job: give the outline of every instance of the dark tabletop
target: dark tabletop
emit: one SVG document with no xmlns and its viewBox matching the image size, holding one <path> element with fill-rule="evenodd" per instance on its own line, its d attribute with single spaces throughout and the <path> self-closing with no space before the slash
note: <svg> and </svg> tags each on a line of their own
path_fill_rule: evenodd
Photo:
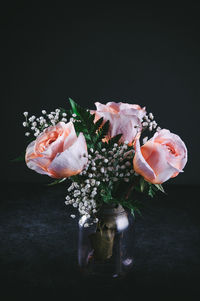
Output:
<svg viewBox="0 0 200 301">
<path fill-rule="evenodd" d="M 98 296 L 102 300 L 107 298 L 125 300 L 129 295 L 142 297 L 152 295 L 160 300 L 178 300 L 187 295 L 189 300 L 196 300 L 199 292 L 200 251 L 199 236 L 200 229 L 198 187 L 186 186 L 168 186 L 166 195 L 159 194 L 156 198 L 145 200 L 146 206 L 141 217 L 137 215 L 135 223 L 135 265 L 133 270 L 126 279 L 101 282 L 94 279 L 88 281 L 80 276 L 77 264 L 77 247 L 78 229 L 77 220 L 70 219 L 70 213 L 75 212 L 64 204 L 67 191 L 66 186 L 61 184 L 53 187 L 48 187 L 42 184 L 32 183 L 4 183 L 1 191 L 0 214 L 0 272 L 1 300 L 16 300 L 20 297 L 29 300 L 36 297 L 40 300 L 56 299 L 61 300 L 59 296 L 63 295 L 65 300 L 71 300 L 69 293 L 74 297 L 82 296 L 81 300 L 90 299 L 96 300 Z"/>
</svg>

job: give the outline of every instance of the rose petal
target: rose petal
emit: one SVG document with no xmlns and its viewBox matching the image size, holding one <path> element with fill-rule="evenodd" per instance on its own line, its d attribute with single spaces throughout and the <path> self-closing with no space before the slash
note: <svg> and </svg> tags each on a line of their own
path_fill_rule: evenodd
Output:
<svg viewBox="0 0 200 301">
<path fill-rule="evenodd" d="M 87 160 L 87 157 L 82 156 L 87 153 L 87 147 L 85 139 L 83 134 L 81 132 L 78 137 L 78 138 L 74 144 L 63 152 L 57 155 L 54 159 L 50 165 L 48 169 L 50 173 L 52 173 L 56 178 L 60 178 L 69 177 L 76 174 L 80 173 L 86 164 L 88 159 Z"/>
<path fill-rule="evenodd" d="M 26 163 L 28 167 L 29 168 L 35 171 L 40 174 L 51 176 L 51 175 L 45 168 L 46 165 L 42 164 L 44 165 L 41 165 L 41 158 L 36 158 L 34 159 L 33 159 L 29 161 L 26 162 Z"/>
<path fill-rule="evenodd" d="M 153 170 L 146 161 L 143 156 L 141 152 L 140 146 L 139 137 L 136 137 L 134 144 L 135 151 L 135 155 L 133 161 L 134 170 L 139 174 L 143 176 L 146 180 L 151 182 L 155 180 L 156 176 Z"/>
<path fill-rule="evenodd" d="M 51 161 L 47 158 L 41 156 L 43 155 L 37 156 L 39 155 L 34 152 L 35 148 L 35 141 L 33 141 L 27 146 L 25 158 L 26 163 L 29 168 L 36 171 L 37 172 L 41 174 L 45 174 L 49 175 L 47 169 L 43 166 L 47 166 L 49 165 Z"/>
<path fill-rule="evenodd" d="M 171 165 L 170 165 L 166 158 L 168 154 L 168 150 L 162 146 L 163 145 L 157 143 L 147 142 L 141 149 L 143 156 L 146 161 L 151 167 L 156 175 L 155 179 L 151 182 L 155 184 L 160 184 L 166 181 L 170 178 L 171 178 L 175 171 L 176 173 L 177 171 L 178 170 Z M 148 157 L 145 155 L 148 154 Z"/>
<path fill-rule="evenodd" d="M 145 116 L 146 112 L 145 106 L 144 108 L 142 108 L 138 105 L 134 104 L 122 103 L 120 103 L 120 112 L 121 114 L 134 115 L 141 119 Z"/>
<path fill-rule="evenodd" d="M 70 132 L 66 131 L 66 125 L 64 122 L 60 122 L 55 126 L 51 126 L 44 131 L 37 139 L 37 141 L 35 149 L 35 153 L 42 154 L 42 156 L 47 158 L 52 159 L 55 157 L 58 152 L 62 152 L 63 150 L 64 141 L 69 133 Z M 50 138 L 53 136 L 55 137 L 55 141 L 54 141 L 49 144 L 48 141 L 52 139 Z M 40 152 L 40 148 L 45 148 L 41 151 Z"/>
<path fill-rule="evenodd" d="M 109 102 L 106 104 L 102 104 L 98 102 L 95 102 L 95 105 L 97 109 L 97 111 L 102 112 L 106 112 L 115 113 L 115 114 L 119 112 L 120 103 L 110 102 Z"/>
<path fill-rule="evenodd" d="M 65 138 L 63 150 L 66 150 L 68 148 L 76 141 L 77 137 L 74 126 L 72 122 L 70 122 L 66 124 L 66 130 L 67 128 L 69 132 L 67 138 L 66 140 Z"/>
<path fill-rule="evenodd" d="M 96 112 L 95 115 L 97 120 L 102 117 L 104 118 L 104 124 L 108 119 L 110 123 L 110 125 L 107 138 L 109 139 L 119 134 L 123 135 L 120 141 L 122 142 L 127 141 L 131 144 L 137 134 L 137 133 L 141 131 L 141 123 L 138 117 L 133 115 L 114 114 L 109 112 Z"/>
<path fill-rule="evenodd" d="M 141 124 L 139 119 L 137 116 L 125 115 L 117 114 L 119 115 L 114 114 L 110 114 L 111 127 L 110 130 L 110 136 L 113 137 L 119 134 L 123 134 L 122 138 L 121 139 L 122 142 L 127 141 L 130 143 L 134 140 L 136 136 L 141 130 Z"/>
<path fill-rule="evenodd" d="M 163 129 L 162 130 L 155 134 L 152 139 L 149 140 L 167 147 L 168 145 L 172 147 L 174 150 L 175 154 L 174 154 L 169 151 L 167 153 L 167 161 L 171 164 L 169 165 L 173 166 L 177 171 L 171 176 L 174 177 L 178 175 L 178 170 L 180 171 L 179 172 L 184 168 L 187 162 L 188 158 L 187 149 L 185 144 L 179 136 L 170 132 L 169 130 Z"/>
</svg>

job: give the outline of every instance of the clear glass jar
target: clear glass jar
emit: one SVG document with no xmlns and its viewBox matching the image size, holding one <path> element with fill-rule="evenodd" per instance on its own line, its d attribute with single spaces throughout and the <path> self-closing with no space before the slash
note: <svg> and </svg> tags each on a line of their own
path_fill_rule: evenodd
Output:
<svg viewBox="0 0 200 301">
<path fill-rule="evenodd" d="M 98 214 L 98 223 L 94 223 L 88 227 L 85 226 L 92 223 L 92 219 L 85 219 L 82 217 L 79 221 L 78 263 L 82 273 L 87 276 L 109 278 L 120 278 L 124 276 L 132 269 L 134 261 L 133 257 L 134 243 L 134 219 L 132 214 L 120 205 L 103 205 Z"/>
</svg>

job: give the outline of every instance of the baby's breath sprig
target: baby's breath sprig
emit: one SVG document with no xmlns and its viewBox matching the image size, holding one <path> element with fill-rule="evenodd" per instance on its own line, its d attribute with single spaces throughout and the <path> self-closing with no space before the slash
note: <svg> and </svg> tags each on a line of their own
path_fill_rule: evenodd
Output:
<svg viewBox="0 0 200 301">
<path fill-rule="evenodd" d="M 112 194 L 108 195 L 109 191 L 115 192 L 115 190 L 121 182 L 129 182 L 130 179 L 134 172 L 132 168 L 132 161 L 134 153 L 132 147 L 128 147 L 128 142 L 122 145 L 114 144 L 112 148 L 108 148 L 107 144 L 104 143 L 105 147 L 102 148 L 101 151 L 90 148 L 88 151 L 88 162 L 83 171 L 78 175 L 70 178 L 73 182 L 71 186 L 68 189 L 68 193 L 65 204 L 68 205 L 73 205 L 73 207 L 78 208 L 80 215 L 85 215 L 87 218 L 93 216 L 96 221 L 95 215 L 104 201 L 106 203 L 112 201 Z"/>
<path fill-rule="evenodd" d="M 41 116 L 37 117 L 34 115 L 28 117 L 28 112 L 24 112 L 23 114 L 25 117 L 25 121 L 23 122 L 23 126 L 29 131 L 26 131 L 25 136 L 29 137 L 31 134 L 35 137 L 36 137 L 41 134 L 44 130 L 50 126 L 55 125 L 59 122 L 61 121 L 66 123 L 68 122 L 67 117 L 67 111 L 61 108 L 58 108 L 54 110 L 56 111 L 52 111 L 49 113 L 47 113 L 47 111 L 43 109 L 41 112 L 42 114 Z"/>
<path fill-rule="evenodd" d="M 154 116 L 151 112 L 148 114 L 146 113 L 143 118 L 142 121 L 142 133 L 145 132 L 146 134 L 146 130 L 148 130 L 150 134 L 153 131 L 159 132 L 161 129 L 158 125 L 154 118 Z M 143 144 L 145 144 L 148 140 L 149 139 L 148 136 L 145 136 L 143 139 Z"/>
</svg>

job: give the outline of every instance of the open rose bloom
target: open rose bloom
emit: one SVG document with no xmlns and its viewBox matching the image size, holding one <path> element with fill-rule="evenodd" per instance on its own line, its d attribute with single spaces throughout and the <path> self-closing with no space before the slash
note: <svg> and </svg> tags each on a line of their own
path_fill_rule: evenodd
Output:
<svg viewBox="0 0 200 301">
<path fill-rule="evenodd" d="M 187 161 L 187 149 L 184 143 L 179 136 L 172 133 L 168 130 L 164 129 L 157 133 L 148 141 L 140 148 L 139 135 L 134 143 L 135 149 L 135 155 L 133 161 L 134 169 L 138 174 L 142 175 L 145 179 L 151 183 L 156 184 L 160 184 L 166 181 L 170 178 L 177 176 L 183 169 Z"/>
<path fill-rule="evenodd" d="M 54 178 L 64 178 L 72 176 L 77 174 L 81 172 L 87 162 L 87 147 L 85 139 L 82 133 L 77 137 L 72 121 L 66 124 L 63 122 L 59 122 L 56 126 L 51 126 L 38 136 L 37 139 L 29 144 L 26 150 L 26 156 L 25 158 L 27 166 L 32 169 L 41 174 L 44 174 Z"/>
<path fill-rule="evenodd" d="M 126 141 L 130 144 L 132 143 L 138 133 L 140 133 L 142 128 L 141 122 L 146 112 L 145 108 L 142 108 L 138 105 L 134 104 L 109 102 L 105 105 L 98 102 L 95 103 L 97 110 L 95 111 L 91 111 L 92 114 L 95 114 L 95 122 L 102 117 L 103 117 L 105 123 L 108 119 L 110 124 L 109 130 L 107 136 L 107 140 L 119 134 L 122 134 L 122 137 L 120 141 L 122 143 Z"/>
</svg>

